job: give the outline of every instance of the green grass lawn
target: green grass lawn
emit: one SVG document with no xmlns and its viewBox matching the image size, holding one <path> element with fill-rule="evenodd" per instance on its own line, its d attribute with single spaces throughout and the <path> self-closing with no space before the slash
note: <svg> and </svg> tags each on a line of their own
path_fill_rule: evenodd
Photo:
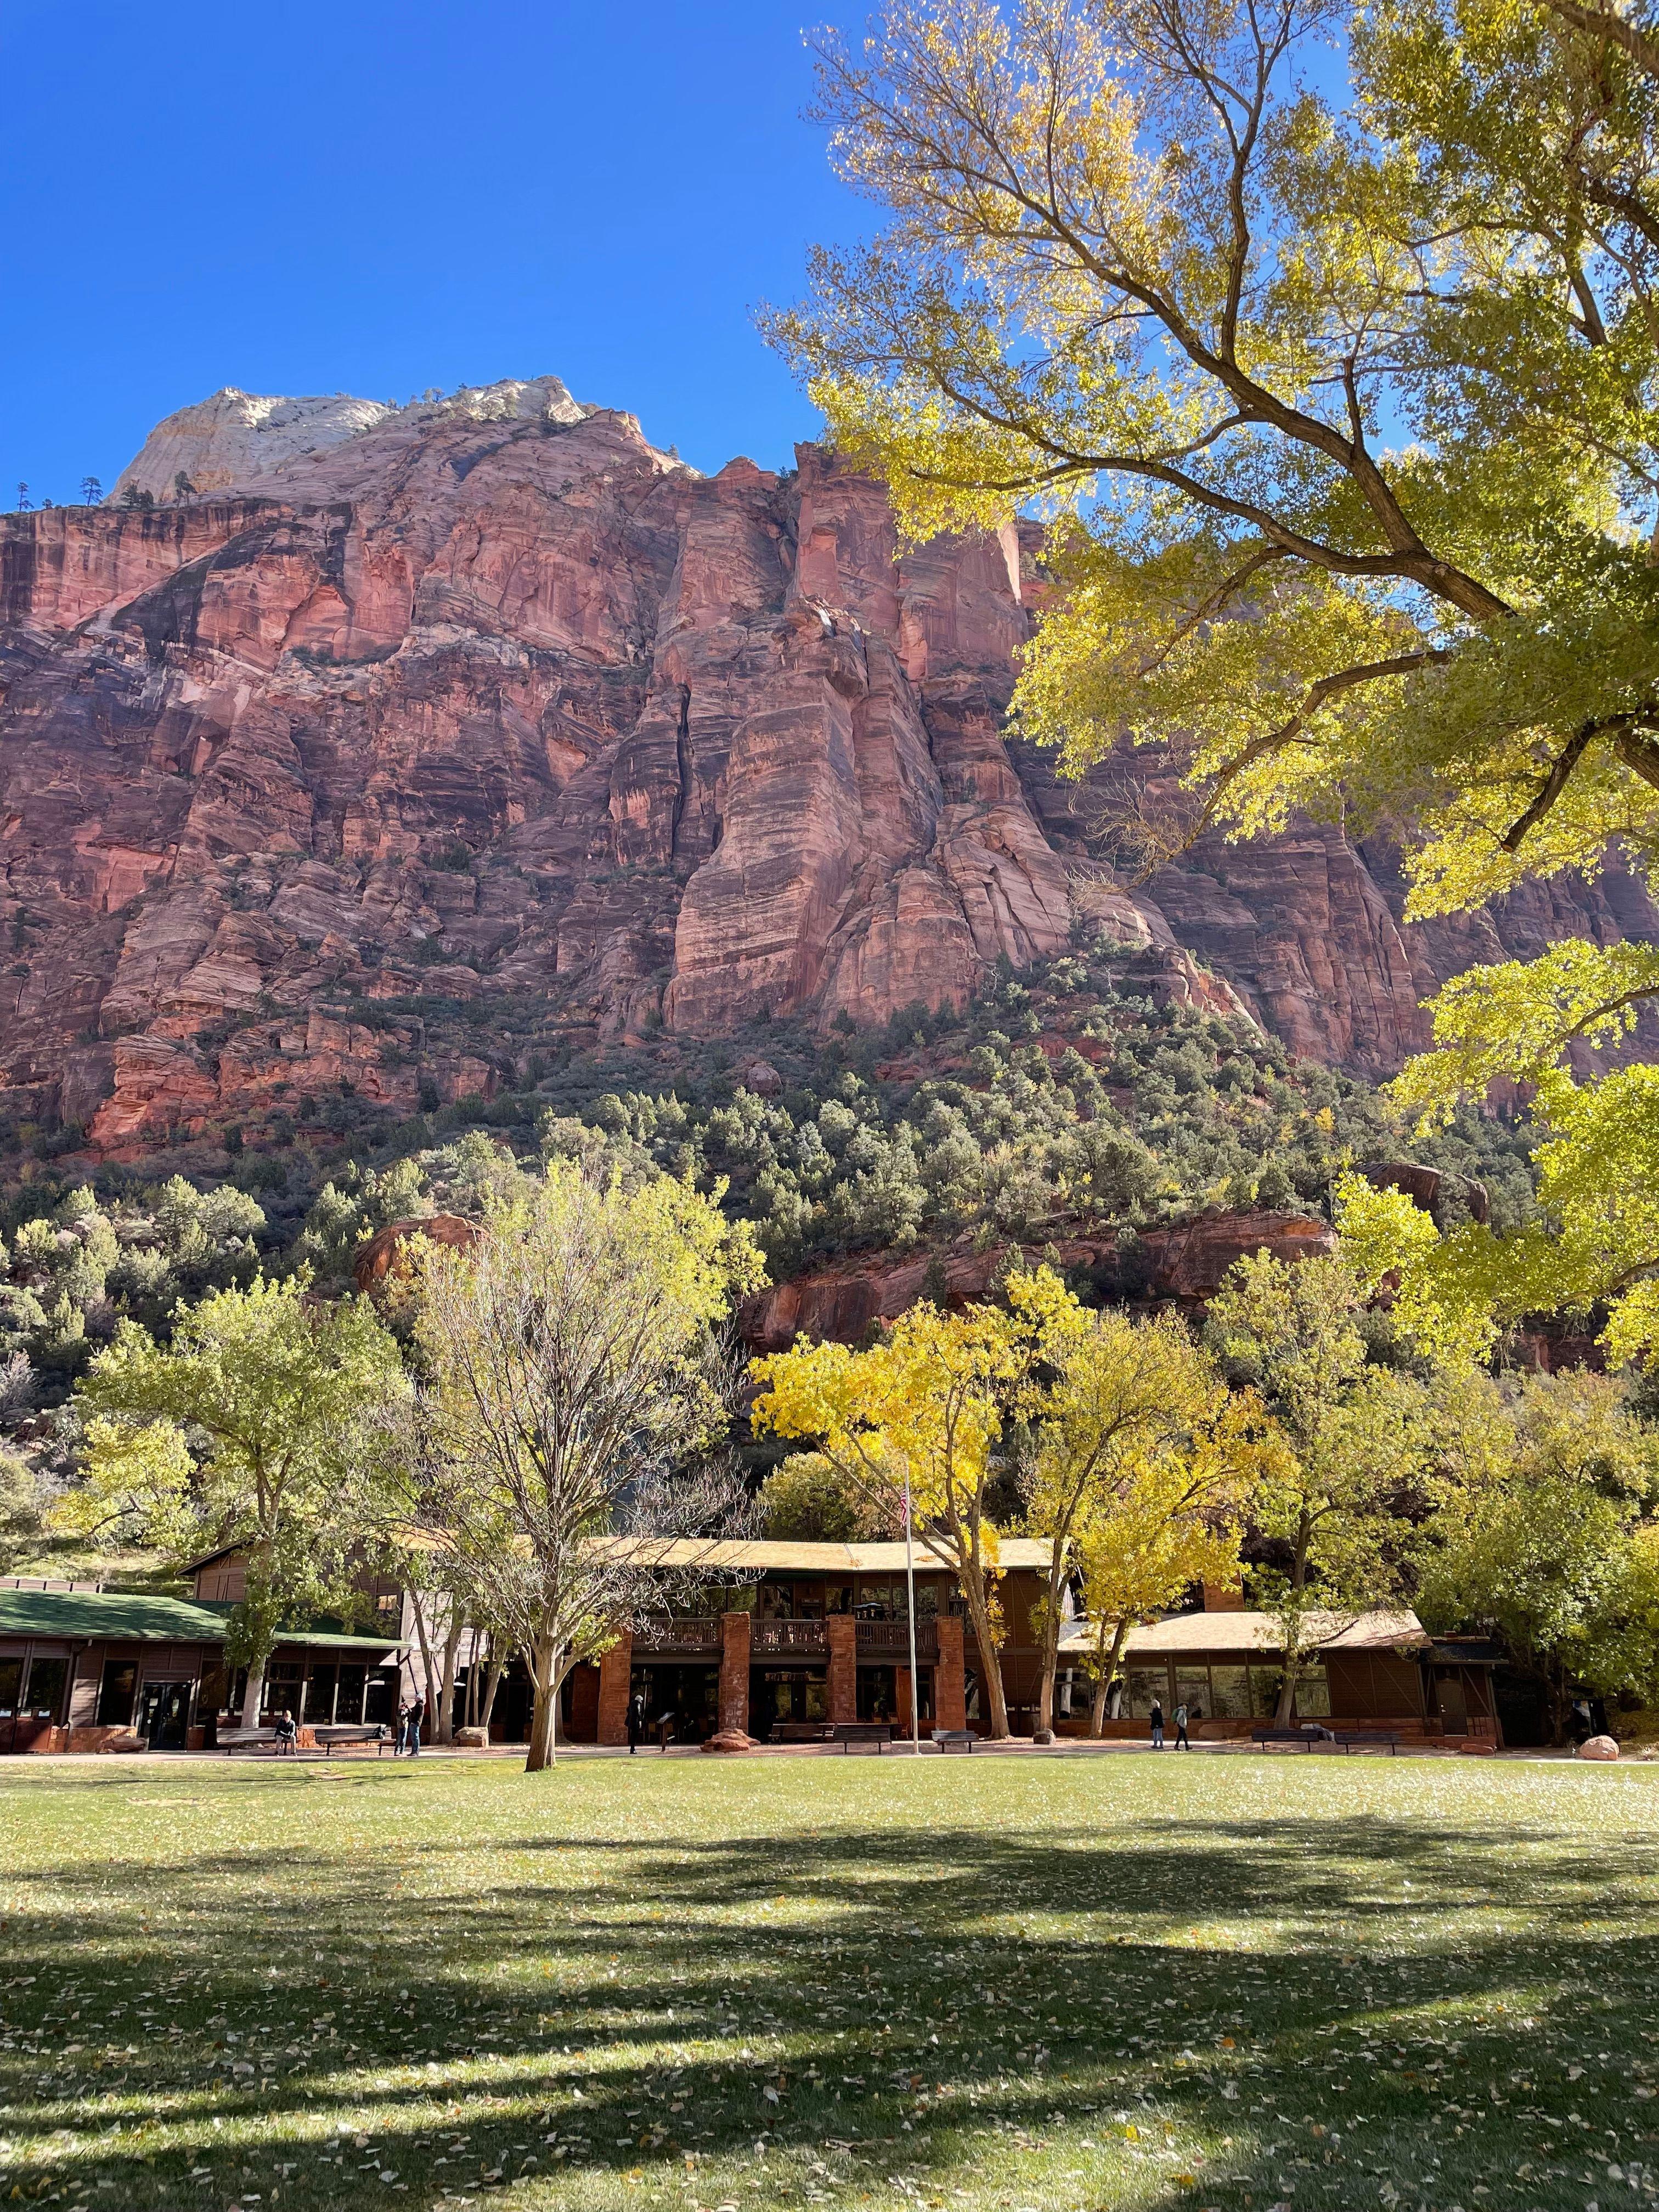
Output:
<svg viewBox="0 0 1659 2212">
<path fill-rule="evenodd" d="M 500 1763 L 260 1767 L 130 1762 L 0 1764 L 0 2203 L 46 2198 L 107 2208 L 653 2207 L 919 2204 L 1011 2212 L 1173 2205 L 1297 2212 L 1631 2206 L 1659 2192 L 1659 1770 L 1298 1758 L 738 1761 L 570 1760 L 541 1778 Z"/>
</svg>

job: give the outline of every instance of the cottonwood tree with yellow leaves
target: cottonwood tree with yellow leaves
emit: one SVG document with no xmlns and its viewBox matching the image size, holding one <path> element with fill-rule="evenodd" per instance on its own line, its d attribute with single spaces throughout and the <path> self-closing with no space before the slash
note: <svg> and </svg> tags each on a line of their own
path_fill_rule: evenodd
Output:
<svg viewBox="0 0 1659 2212">
<path fill-rule="evenodd" d="M 1065 1589 L 1074 1572 L 1081 1575 L 1085 1609 L 1096 1624 L 1097 1735 L 1109 1683 L 1131 1622 L 1176 1603 L 1194 1581 L 1225 1576 L 1237 1563 L 1237 1513 L 1247 1494 L 1260 1408 L 1253 1400 L 1233 1402 L 1214 1365 L 1173 1313 L 1148 1321 L 1084 1307 L 1048 1267 L 1009 1276 L 1006 1293 L 1033 1366 L 1024 1403 L 1034 1443 L 1026 1486 L 1027 1528 L 1052 1543 L 1045 1595 L 1036 1611 L 1041 1668 L 1036 1729 L 1050 1731 Z"/>
<path fill-rule="evenodd" d="M 1170 746 L 1187 798 L 1176 819 L 1139 825 L 1153 854 L 1208 823 L 1242 837 L 1281 830 L 1299 809 L 1405 840 L 1415 917 L 1476 909 L 1526 878 L 1597 872 L 1613 839 L 1648 873 L 1659 834 L 1659 46 L 1647 9 L 1583 0 L 892 0 L 862 41 L 819 39 L 821 107 L 842 176 L 887 211 L 887 227 L 863 249 L 815 252 L 809 299 L 768 324 L 823 409 L 838 448 L 884 476 L 911 534 L 1048 516 L 1054 593 L 1014 702 L 1024 728 L 1083 772 L 1128 738 Z M 1469 1230 L 1440 1276 L 1499 1322 L 1520 1303 L 1611 1304 L 1614 1351 L 1655 1352 L 1659 1074 L 1636 1069 L 1602 1082 L 1569 1065 L 1580 1041 L 1607 1042 L 1659 994 L 1659 955 L 1578 945 L 1459 979 L 1437 1010 L 1437 1051 L 1407 1073 L 1401 1099 L 1425 1115 L 1516 1081 L 1536 1085 L 1547 1188 L 1563 1237 L 1553 1271 Z"/>
<path fill-rule="evenodd" d="M 764 1387 L 751 1411 L 755 1428 L 811 1442 L 848 1486 L 891 1507 L 902 1502 L 908 1472 L 915 1534 L 921 1549 L 954 1571 L 972 1629 L 993 1737 L 1010 1734 L 1000 1657 L 1004 1627 L 996 1594 L 1000 1532 L 987 1506 L 996 1455 L 1029 1365 L 1029 1345 L 1012 1313 L 981 1304 L 952 1314 L 923 1302 L 898 1318 L 878 1343 L 861 1352 L 835 1343 L 801 1346 L 752 1362 L 751 1372 Z"/>
</svg>

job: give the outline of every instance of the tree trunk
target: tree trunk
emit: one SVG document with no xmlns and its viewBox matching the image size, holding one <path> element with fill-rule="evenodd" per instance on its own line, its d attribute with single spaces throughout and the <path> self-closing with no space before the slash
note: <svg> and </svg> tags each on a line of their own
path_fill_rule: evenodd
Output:
<svg viewBox="0 0 1659 2212">
<path fill-rule="evenodd" d="M 1041 1632 L 1040 1676 L 1036 1729 L 1052 1733 L 1060 1611 L 1066 1577 L 1058 1571 L 1064 1538 L 1057 1534 L 1054 1540 L 1054 1562 L 1050 1569 Z"/>
<path fill-rule="evenodd" d="M 470 1728 L 477 1725 L 479 1679 L 478 1666 L 480 1643 L 479 1631 L 475 1627 L 472 1632 L 470 1650 L 465 1705 L 466 1725 Z"/>
<path fill-rule="evenodd" d="M 556 1711 L 558 1686 L 556 1677 L 554 1645 L 550 1636 L 539 1638 L 529 1657 L 534 1688 L 534 1702 L 526 1772 L 543 1771 L 555 1765 L 556 1755 L 554 1737 L 554 1721 Z"/>
<path fill-rule="evenodd" d="M 1095 1686 L 1091 1723 L 1091 1735 L 1097 1740 L 1103 1738 L 1110 1686 L 1126 1641 L 1129 1624 L 1127 1615 L 1118 1620 L 1109 1654 L 1103 1658 Z"/>
<path fill-rule="evenodd" d="M 248 1667 L 243 1705 L 241 1723 L 244 1728 L 257 1728 L 259 1724 L 266 1662 L 263 1660 Z"/>
<path fill-rule="evenodd" d="M 1285 1641 L 1285 1664 L 1273 1725 L 1282 1728 L 1289 1726 L 1292 1717 L 1295 1692 L 1302 1666 L 1301 1629 L 1303 1613 L 1300 1602 L 1306 1583 L 1308 1547 L 1311 1533 L 1311 1522 L 1305 1508 L 1300 1516 L 1290 1586 L 1291 1604 L 1284 1616 L 1287 1625 L 1295 1620 L 1295 1650 L 1287 1633 Z"/>
<path fill-rule="evenodd" d="M 965 1590 L 980 1659 L 981 1680 L 990 1711 L 990 1732 L 994 1740 L 1006 1740 L 1010 1733 L 999 1654 L 993 1639 L 988 1607 L 984 1595 L 982 1577 L 971 1571 L 962 1579 L 971 1586 Z"/>
<path fill-rule="evenodd" d="M 429 1727 L 432 1721 L 434 1702 L 433 1687 L 435 1668 L 428 1623 L 419 1594 L 412 1589 L 410 1595 L 422 1658 L 423 1674 L 422 1693 L 426 1712 L 426 1723 Z"/>
<path fill-rule="evenodd" d="M 495 1638 L 492 1636 L 491 1650 L 478 1724 L 488 1733 L 492 1720 L 493 1710 L 506 1662 L 495 1650 Z"/>
<path fill-rule="evenodd" d="M 455 1674 L 464 1625 L 456 1618 L 452 1617 L 444 1645 L 441 1668 L 441 1686 L 436 1720 L 435 1738 L 441 1745 L 453 1745 L 454 1734 L 453 1719 Z"/>
</svg>

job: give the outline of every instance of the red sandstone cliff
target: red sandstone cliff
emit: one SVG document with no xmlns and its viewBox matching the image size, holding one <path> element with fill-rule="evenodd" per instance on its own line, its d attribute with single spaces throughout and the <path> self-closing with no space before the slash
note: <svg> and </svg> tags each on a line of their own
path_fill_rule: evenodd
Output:
<svg viewBox="0 0 1659 2212">
<path fill-rule="evenodd" d="M 220 489 L 150 512 L 77 508 L 0 518 L 0 919 L 8 957 L 0 1006 L 0 1080 L 20 1110 L 82 1122 L 95 1146 L 122 1155 L 234 1118 L 250 1127 L 343 1088 L 397 1109 L 489 1088 L 544 1041 L 717 1031 L 763 1010 L 877 1019 L 910 1002 L 960 996 L 1000 953 L 1018 964 L 1065 945 L 1074 908 L 1219 963 L 1249 1004 L 1300 1050 L 1380 1073 L 1420 1038 L 1418 999 L 1468 958 L 1535 934 L 1659 931 L 1634 885 L 1545 893 L 1498 923 L 1402 932 L 1389 865 L 1321 831 L 1237 853 L 1206 848 L 1133 896 L 1104 872 L 1048 763 L 1003 744 L 1000 725 L 1028 617 L 1014 535 L 899 555 L 881 493 L 809 447 L 784 479 L 739 459 L 708 480 L 649 447 L 629 416 L 576 407 L 553 379 L 393 412 L 220 398 L 164 424 L 129 477 L 165 483 L 175 462 Z"/>
</svg>

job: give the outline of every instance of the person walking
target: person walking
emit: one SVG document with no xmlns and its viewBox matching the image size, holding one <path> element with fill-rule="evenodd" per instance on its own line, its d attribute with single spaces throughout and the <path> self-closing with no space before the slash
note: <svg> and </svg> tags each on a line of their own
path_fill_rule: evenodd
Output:
<svg viewBox="0 0 1659 2212">
<path fill-rule="evenodd" d="M 1190 1749 L 1188 1729 L 1188 1708 L 1184 1701 L 1177 1704 L 1174 1714 L 1176 1731 L 1176 1750 Z"/>
<path fill-rule="evenodd" d="M 1150 1718 L 1151 1736 L 1153 1747 L 1159 1750 L 1164 1747 L 1164 1719 L 1161 1700 L 1155 1697 L 1151 1709 Z"/>
<path fill-rule="evenodd" d="M 630 1756 L 635 1754 L 638 1742 L 645 1729 L 646 1719 L 646 1698 L 642 1689 L 636 1689 L 628 1702 L 626 1719 L 628 1747 Z"/>
</svg>

